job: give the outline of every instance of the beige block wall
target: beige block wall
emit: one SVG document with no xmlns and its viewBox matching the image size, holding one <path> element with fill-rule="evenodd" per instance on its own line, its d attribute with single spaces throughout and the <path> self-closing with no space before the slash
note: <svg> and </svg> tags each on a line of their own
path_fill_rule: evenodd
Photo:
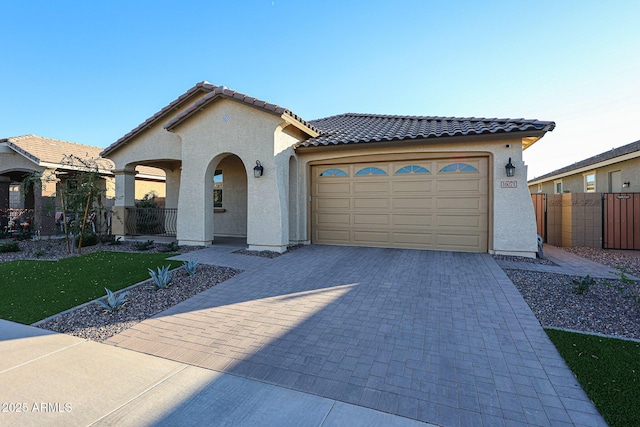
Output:
<svg viewBox="0 0 640 427">
<path fill-rule="evenodd" d="M 547 244 L 556 246 L 569 247 L 584 246 L 598 248 L 602 247 L 602 193 L 566 193 L 561 195 L 547 195 Z"/>
<path fill-rule="evenodd" d="M 145 180 L 135 179 L 135 199 L 139 200 L 143 199 L 146 194 L 153 193 L 158 197 L 166 198 L 166 186 L 164 181 L 157 181 Z"/>
</svg>

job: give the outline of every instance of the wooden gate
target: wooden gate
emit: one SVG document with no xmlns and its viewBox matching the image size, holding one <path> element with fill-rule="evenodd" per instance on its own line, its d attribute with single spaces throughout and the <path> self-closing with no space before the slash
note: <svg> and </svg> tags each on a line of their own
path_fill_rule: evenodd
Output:
<svg viewBox="0 0 640 427">
<path fill-rule="evenodd" d="M 603 249 L 623 249 L 640 250 L 640 193 L 603 193 Z"/>
<path fill-rule="evenodd" d="M 534 210 L 536 218 L 537 232 L 542 237 L 544 242 L 548 241 L 547 240 L 546 230 L 547 228 L 547 197 L 546 193 L 535 193 L 531 195 L 534 207 Z"/>
</svg>

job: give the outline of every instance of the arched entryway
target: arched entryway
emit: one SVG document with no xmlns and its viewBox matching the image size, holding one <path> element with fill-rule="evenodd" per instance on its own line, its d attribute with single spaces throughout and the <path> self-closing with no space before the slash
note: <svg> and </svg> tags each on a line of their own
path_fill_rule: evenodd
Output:
<svg viewBox="0 0 640 427">
<path fill-rule="evenodd" d="M 214 243 L 216 238 L 222 237 L 243 238 L 246 242 L 247 232 L 247 172 L 242 160 L 235 154 L 225 154 L 214 159 L 209 167 L 213 169 L 212 202 L 206 206 L 213 212 L 213 225 Z"/>
</svg>

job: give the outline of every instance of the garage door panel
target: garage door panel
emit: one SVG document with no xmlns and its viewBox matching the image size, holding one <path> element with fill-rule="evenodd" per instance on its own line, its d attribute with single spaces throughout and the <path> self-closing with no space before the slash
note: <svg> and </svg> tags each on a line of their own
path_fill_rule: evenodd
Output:
<svg viewBox="0 0 640 427">
<path fill-rule="evenodd" d="M 475 197 L 460 197 L 456 198 L 448 197 L 439 198 L 437 201 L 437 208 L 439 211 L 454 210 L 470 210 L 477 211 L 481 209 L 482 203 L 480 198 L 473 196 Z"/>
<path fill-rule="evenodd" d="M 362 193 L 374 193 L 378 195 L 381 194 L 388 194 L 389 190 L 389 182 L 378 182 L 373 180 L 373 178 L 371 182 L 353 182 L 353 191 L 355 194 Z"/>
<path fill-rule="evenodd" d="M 346 244 L 351 244 L 351 238 L 349 230 L 333 230 L 318 229 L 316 232 L 316 240 L 323 243 Z"/>
<path fill-rule="evenodd" d="M 394 232 L 392 235 L 393 243 L 400 245 L 406 245 L 413 248 L 429 246 L 433 245 L 433 233 L 410 233 Z"/>
<path fill-rule="evenodd" d="M 393 226 L 406 227 L 406 226 L 413 227 L 427 227 L 432 225 L 432 214 L 393 214 L 392 224 Z"/>
<path fill-rule="evenodd" d="M 316 193 L 319 195 L 337 195 L 341 194 L 350 195 L 350 184 L 347 182 L 318 182 L 316 185 Z M 331 178 L 332 180 L 336 180 L 336 178 Z"/>
<path fill-rule="evenodd" d="M 480 191 L 481 185 L 480 180 L 471 180 L 457 179 L 453 180 L 445 179 L 439 179 L 437 182 L 437 191 L 439 192 L 462 193 L 467 192 L 476 193 Z"/>
<path fill-rule="evenodd" d="M 396 181 L 392 182 L 392 191 L 395 193 L 429 193 L 433 191 L 433 182 L 431 181 L 409 180 L 411 181 Z"/>
<path fill-rule="evenodd" d="M 437 217 L 437 227 L 453 227 L 475 229 L 483 229 L 483 224 L 485 224 L 487 219 L 485 215 L 442 215 Z"/>
<path fill-rule="evenodd" d="M 388 209 L 390 205 L 390 200 L 388 197 L 384 198 L 376 197 L 363 197 L 354 199 L 354 209 Z"/>
<path fill-rule="evenodd" d="M 347 213 L 317 213 L 316 216 L 316 224 L 320 226 L 329 225 L 346 225 L 346 226 L 350 225 L 350 215 Z"/>
<path fill-rule="evenodd" d="M 390 221 L 389 220 L 389 214 L 353 214 L 353 225 L 357 226 L 360 225 L 381 225 L 388 226 Z"/>
<path fill-rule="evenodd" d="M 382 245 L 386 246 L 390 243 L 389 236 L 390 233 L 385 231 L 362 231 L 356 230 L 352 232 L 353 241 L 356 243 L 366 243 L 376 245 Z"/>
<path fill-rule="evenodd" d="M 417 209 L 422 210 L 432 210 L 434 203 L 433 197 L 424 196 L 420 198 L 394 197 L 392 199 L 392 208 L 395 210 L 413 210 Z"/>
<path fill-rule="evenodd" d="M 342 210 L 349 209 L 350 205 L 350 198 L 339 198 L 325 197 L 323 198 L 317 197 L 314 198 L 316 211 L 317 210 L 329 209 L 334 210 Z"/>
</svg>

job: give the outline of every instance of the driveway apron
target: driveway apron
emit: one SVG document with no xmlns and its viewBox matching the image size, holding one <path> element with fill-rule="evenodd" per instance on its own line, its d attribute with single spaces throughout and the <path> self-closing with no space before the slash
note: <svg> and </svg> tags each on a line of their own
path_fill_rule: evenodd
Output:
<svg viewBox="0 0 640 427">
<path fill-rule="evenodd" d="M 606 424 L 566 366 L 522 297 L 491 256 L 485 254 L 311 245 L 274 259 L 251 257 L 218 248 L 187 254 L 206 263 L 245 268 L 244 272 L 108 340 L 110 344 L 190 364 L 443 426 L 563 425 L 598 426 Z"/>
</svg>

